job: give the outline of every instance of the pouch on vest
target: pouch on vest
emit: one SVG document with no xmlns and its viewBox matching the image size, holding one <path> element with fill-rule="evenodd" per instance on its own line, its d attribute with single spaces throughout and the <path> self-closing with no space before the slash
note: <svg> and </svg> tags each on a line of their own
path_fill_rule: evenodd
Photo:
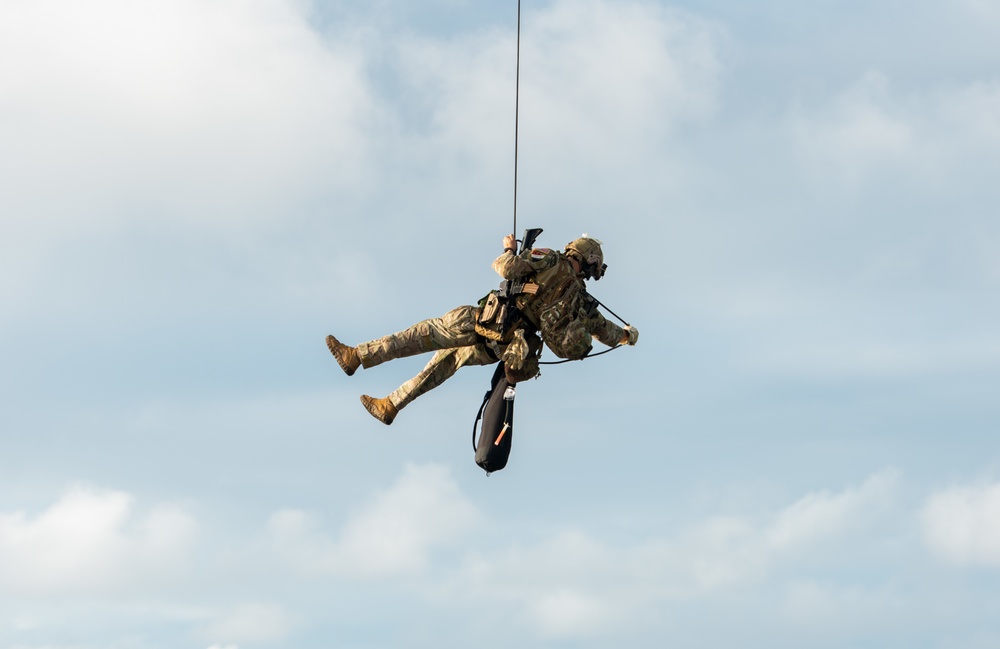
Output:
<svg viewBox="0 0 1000 649">
<path fill-rule="evenodd" d="M 501 298 L 498 291 L 492 291 L 480 301 L 480 307 L 477 313 L 475 325 L 476 332 L 489 340 L 502 341 L 507 337 L 508 304 L 506 299 Z"/>
<path fill-rule="evenodd" d="M 486 393 L 473 427 L 473 445 L 476 463 L 489 474 L 502 469 L 506 466 L 510 454 L 513 429 L 514 390 L 506 379 L 504 363 L 500 362 L 492 378 L 490 390 Z M 477 440 L 477 426 L 482 419 L 482 428 Z"/>
</svg>

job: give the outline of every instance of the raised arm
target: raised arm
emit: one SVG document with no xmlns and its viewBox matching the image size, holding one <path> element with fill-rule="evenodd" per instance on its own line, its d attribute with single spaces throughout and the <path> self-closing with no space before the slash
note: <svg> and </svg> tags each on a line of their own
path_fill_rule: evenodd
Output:
<svg viewBox="0 0 1000 649">
<path fill-rule="evenodd" d="M 536 248 L 523 252 L 519 255 L 515 254 L 516 241 L 514 235 L 510 234 L 504 237 L 503 241 L 504 251 L 493 263 L 493 268 L 502 278 L 510 280 L 521 278 L 543 269 L 548 268 L 555 264 L 559 254 L 547 248 Z"/>
</svg>

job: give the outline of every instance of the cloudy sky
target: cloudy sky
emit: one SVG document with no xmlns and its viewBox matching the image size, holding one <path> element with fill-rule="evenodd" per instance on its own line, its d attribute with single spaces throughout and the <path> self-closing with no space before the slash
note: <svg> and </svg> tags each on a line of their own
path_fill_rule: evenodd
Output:
<svg viewBox="0 0 1000 649">
<path fill-rule="evenodd" d="M 520 385 L 511 465 L 488 478 L 472 461 L 471 427 L 492 369 L 471 367 L 410 406 L 388 429 L 362 410 L 359 394 L 385 396 L 426 361 L 409 358 L 345 378 L 323 345 L 328 332 L 356 344 L 478 299 L 499 280 L 489 268 L 513 222 L 516 2 L 457 0 L 0 0 L 0 649 L 177 649 L 480 647 L 994 648 L 1000 645 L 1000 197 L 1000 8 L 989 0 L 734 3 L 715 0 L 526 0 L 522 6 L 518 227 L 544 227 L 540 244 L 558 248 L 585 231 L 604 240 L 610 271 L 593 292 L 642 332 L 638 346 L 580 363 L 546 367 L 538 380 Z"/>
</svg>

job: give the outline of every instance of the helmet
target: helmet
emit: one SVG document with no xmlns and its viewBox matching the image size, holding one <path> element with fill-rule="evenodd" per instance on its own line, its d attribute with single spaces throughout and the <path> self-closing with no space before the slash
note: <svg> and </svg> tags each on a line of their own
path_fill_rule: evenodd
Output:
<svg viewBox="0 0 1000 649">
<path fill-rule="evenodd" d="M 607 266 L 604 262 L 601 246 L 603 242 L 585 235 L 567 244 L 565 249 L 566 255 L 575 257 L 580 261 L 585 277 L 599 280 L 605 273 Z"/>
</svg>

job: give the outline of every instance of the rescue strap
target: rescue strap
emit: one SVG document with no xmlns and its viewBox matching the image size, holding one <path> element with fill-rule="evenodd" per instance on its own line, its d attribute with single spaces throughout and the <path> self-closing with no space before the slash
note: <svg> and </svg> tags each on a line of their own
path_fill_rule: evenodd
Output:
<svg viewBox="0 0 1000 649">
<path fill-rule="evenodd" d="M 599 300 L 588 292 L 587 295 L 593 299 L 598 305 L 606 310 L 617 319 L 621 322 L 627 327 L 631 326 L 630 324 L 605 305 Z"/>
</svg>

